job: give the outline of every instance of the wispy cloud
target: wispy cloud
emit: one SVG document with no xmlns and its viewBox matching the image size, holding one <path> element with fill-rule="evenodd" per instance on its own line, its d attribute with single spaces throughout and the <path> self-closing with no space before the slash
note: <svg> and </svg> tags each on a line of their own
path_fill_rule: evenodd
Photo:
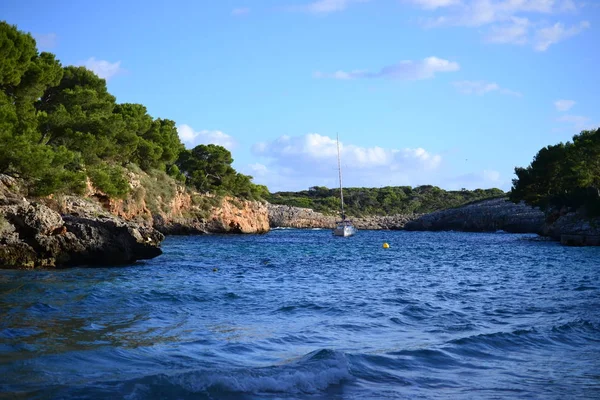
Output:
<svg viewBox="0 0 600 400">
<path fill-rule="evenodd" d="M 570 110 L 576 103 L 575 101 L 571 100 L 559 99 L 561 100 L 556 100 L 554 103 L 556 110 L 563 112 Z"/>
<path fill-rule="evenodd" d="M 231 13 L 232 15 L 237 16 L 241 16 L 246 15 L 250 13 L 250 8 L 244 7 L 240 7 L 238 8 L 234 8 Z"/>
<path fill-rule="evenodd" d="M 537 51 L 545 51 L 553 44 L 577 35 L 581 33 L 591 25 L 587 20 L 568 28 L 561 22 L 557 22 L 551 25 L 547 22 L 548 17 L 578 11 L 583 5 L 572 0 L 414 0 L 405 0 L 429 12 L 433 12 L 434 16 L 424 19 L 423 25 L 429 28 L 449 26 L 472 27 L 488 27 L 483 32 L 484 41 L 490 43 L 514 44 L 521 45 L 530 44 Z"/>
<path fill-rule="evenodd" d="M 583 21 L 577 25 L 567 28 L 561 23 L 557 23 L 550 27 L 540 29 L 536 31 L 533 41 L 534 41 L 534 49 L 538 51 L 543 51 L 547 50 L 549 46 L 574 36 L 582 32 L 590 27 L 590 23 L 587 21 Z"/>
<path fill-rule="evenodd" d="M 437 72 L 452 72 L 457 71 L 461 68 L 458 63 L 435 57 L 428 57 L 424 59 L 415 61 L 411 60 L 405 60 L 393 65 L 387 66 L 377 72 L 359 71 L 345 72 L 347 71 L 339 71 L 332 73 L 327 73 L 317 72 L 313 75 L 317 78 L 328 78 L 346 80 L 352 79 L 373 78 L 380 78 L 404 80 L 417 80 L 433 78 Z"/>
<path fill-rule="evenodd" d="M 218 130 L 206 130 L 196 131 L 190 126 L 186 124 L 181 124 L 177 126 L 178 133 L 181 140 L 189 149 L 201 144 L 214 144 L 219 145 L 231 150 L 235 147 L 236 143 L 233 137 Z"/>
<path fill-rule="evenodd" d="M 480 26 L 509 20 L 513 17 L 525 14 L 556 14 L 575 10 L 577 5 L 571 0 L 461 0 L 447 5 L 456 5 L 456 7 L 448 7 L 448 10 L 452 13 L 440 15 L 427 21 L 429 26 Z M 432 7 L 421 6 L 425 9 L 432 9 Z M 430 3 L 426 1 L 423 3 Z"/>
<path fill-rule="evenodd" d="M 528 42 L 528 38 L 530 22 L 527 18 L 511 17 L 509 22 L 500 25 L 492 26 L 485 37 L 485 41 L 492 43 L 509 43 L 523 45 Z"/>
<path fill-rule="evenodd" d="M 38 49 L 43 50 L 50 50 L 56 47 L 58 42 L 56 33 L 48 33 L 46 34 L 35 34 L 33 35 L 37 45 Z"/>
<path fill-rule="evenodd" d="M 461 4 L 461 0 L 404 0 L 405 2 L 413 4 L 421 7 L 425 9 L 434 10 L 438 8 L 446 7 Z"/>
<path fill-rule="evenodd" d="M 523 95 L 519 92 L 514 91 L 502 87 L 496 83 L 492 82 L 480 81 L 463 81 L 458 81 L 451 83 L 460 93 L 468 95 L 483 95 L 490 92 L 497 92 L 502 94 L 515 96 L 520 97 Z"/>
<path fill-rule="evenodd" d="M 108 80 L 116 75 L 121 73 L 125 71 L 120 65 L 122 61 L 118 61 L 113 63 L 105 60 L 96 60 L 95 57 L 92 57 L 87 60 L 79 64 L 84 66 L 92 71 L 101 78 Z"/>
<path fill-rule="evenodd" d="M 566 123 L 572 125 L 573 129 L 578 130 L 591 129 L 592 127 L 591 119 L 587 117 L 583 116 L 575 115 L 564 115 L 556 119 L 559 122 Z"/>
<path fill-rule="evenodd" d="M 367 2 L 372 0 L 318 0 L 304 5 L 296 6 L 290 6 L 285 8 L 289 11 L 306 12 L 319 15 L 324 15 L 345 10 L 353 3 L 362 3 Z"/>
</svg>

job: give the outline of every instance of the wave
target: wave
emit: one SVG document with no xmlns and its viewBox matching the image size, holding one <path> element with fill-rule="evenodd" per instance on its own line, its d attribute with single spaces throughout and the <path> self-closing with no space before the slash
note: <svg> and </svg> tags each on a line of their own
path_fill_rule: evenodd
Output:
<svg viewBox="0 0 600 400">
<path fill-rule="evenodd" d="M 322 395 L 327 389 L 353 379 L 346 354 L 336 351 L 321 348 L 287 364 L 256 368 L 230 369 L 217 368 L 201 369 L 175 374 L 160 374 L 142 377 L 122 382 L 108 382 L 77 388 L 65 388 L 58 393 L 54 393 L 52 397 L 105 397 L 111 395 L 131 399 L 160 398 L 164 397 L 205 399 L 222 398 L 254 398 L 277 397 L 284 395 Z"/>
<path fill-rule="evenodd" d="M 599 342 L 600 326 L 590 321 L 578 319 L 558 326 L 554 326 L 549 329 L 543 329 L 533 327 L 528 329 L 519 329 L 508 332 L 498 332 L 474 335 L 452 340 L 447 343 L 446 350 L 456 354 L 486 358 L 509 359 L 508 354 L 518 354 L 527 350 L 547 348 L 562 348 L 566 345 L 577 347 L 590 342 Z"/>
</svg>

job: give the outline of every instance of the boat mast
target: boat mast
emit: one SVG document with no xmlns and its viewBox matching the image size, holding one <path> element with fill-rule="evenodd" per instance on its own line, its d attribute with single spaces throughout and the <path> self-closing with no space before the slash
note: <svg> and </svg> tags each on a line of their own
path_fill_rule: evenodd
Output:
<svg viewBox="0 0 600 400">
<path fill-rule="evenodd" d="M 340 188 L 341 208 L 341 213 L 342 221 L 345 220 L 344 205 L 343 193 L 342 186 L 342 177 L 341 166 L 340 157 L 339 140 L 339 136 L 336 132 L 337 147 L 338 157 L 338 164 L 339 178 Z"/>
</svg>

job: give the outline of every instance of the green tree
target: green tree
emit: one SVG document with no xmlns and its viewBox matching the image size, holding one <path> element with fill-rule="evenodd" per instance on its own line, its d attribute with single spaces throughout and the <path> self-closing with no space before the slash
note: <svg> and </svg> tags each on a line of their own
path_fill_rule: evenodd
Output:
<svg viewBox="0 0 600 400">
<path fill-rule="evenodd" d="M 268 195 L 268 191 L 265 186 L 254 185 L 251 181 L 252 177 L 236 172 L 231 165 L 233 161 L 231 154 L 228 150 L 221 146 L 210 144 L 206 145 L 198 145 L 194 149 L 182 151 L 176 165 L 186 178 L 186 182 L 201 192 L 210 192 L 222 194 L 229 194 L 243 198 L 252 199 L 264 198 Z"/>
<path fill-rule="evenodd" d="M 600 201 L 599 197 L 600 183 L 600 129 L 584 131 L 573 137 L 573 142 L 562 143 L 542 148 L 536 155 L 530 165 L 526 168 L 519 167 L 515 168 L 516 179 L 514 179 L 510 199 L 515 202 L 522 201 L 545 210 L 552 208 L 559 208 L 564 206 L 574 208 L 585 206 L 591 211 L 596 210 L 600 211 Z"/>
<path fill-rule="evenodd" d="M 63 72 L 59 62 L 49 53 L 38 54 L 33 37 L 20 31 L 15 27 L 0 21 L 0 106 L 0 172 L 24 178 L 32 194 L 48 194 L 63 188 L 74 191 L 82 190 L 83 175 L 64 168 L 75 159 L 75 155 L 64 147 L 50 148 L 41 143 L 41 135 L 39 129 L 40 122 L 45 118 L 46 114 L 36 110 L 34 103 L 46 90 L 59 83 Z"/>
</svg>

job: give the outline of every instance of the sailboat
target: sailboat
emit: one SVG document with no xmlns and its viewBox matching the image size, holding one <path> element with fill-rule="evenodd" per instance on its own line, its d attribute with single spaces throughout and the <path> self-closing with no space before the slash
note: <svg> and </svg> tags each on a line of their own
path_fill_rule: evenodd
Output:
<svg viewBox="0 0 600 400">
<path fill-rule="evenodd" d="M 344 204 L 342 182 L 342 175 L 340 157 L 339 141 L 339 137 L 340 136 L 336 137 L 337 141 L 338 164 L 339 178 L 340 188 L 341 210 L 341 221 L 337 222 L 333 233 L 335 236 L 339 236 L 346 237 L 354 235 L 357 231 L 351 221 L 346 219 L 346 216 L 344 210 Z"/>
</svg>

